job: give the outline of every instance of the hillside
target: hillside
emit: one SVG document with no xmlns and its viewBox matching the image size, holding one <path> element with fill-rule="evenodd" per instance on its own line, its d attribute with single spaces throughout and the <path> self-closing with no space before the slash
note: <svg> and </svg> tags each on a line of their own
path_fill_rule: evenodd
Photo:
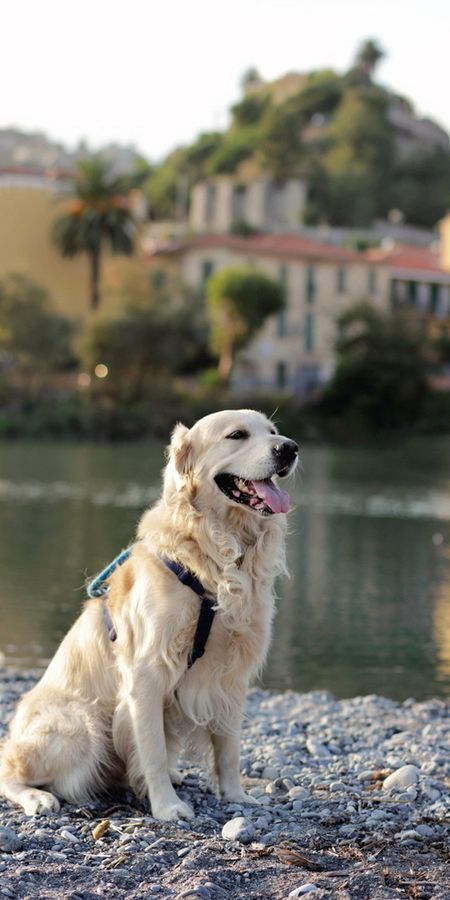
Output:
<svg viewBox="0 0 450 900">
<path fill-rule="evenodd" d="M 243 96 L 231 109 L 231 124 L 227 131 L 202 133 L 192 145 L 174 150 L 151 174 L 146 187 L 153 219 L 174 218 L 182 193 L 198 181 L 220 175 L 245 173 L 246 177 L 263 171 L 278 179 L 298 176 L 307 180 L 310 191 L 305 224 L 368 225 L 377 217 L 385 217 L 391 208 L 400 210 L 406 222 L 427 227 L 433 226 L 450 206 L 450 148 L 448 134 L 435 123 L 416 116 L 411 102 L 380 85 L 373 78 L 376 64 L 383 54 L 374 41 L 367 41 L 360 49 L 350 69 L 341 75 L 330 68 L 308 73 L 288 73 L 270 83 L 264 82 L 255 70 L 249 70 L 243 80 Z"/>
</svg>

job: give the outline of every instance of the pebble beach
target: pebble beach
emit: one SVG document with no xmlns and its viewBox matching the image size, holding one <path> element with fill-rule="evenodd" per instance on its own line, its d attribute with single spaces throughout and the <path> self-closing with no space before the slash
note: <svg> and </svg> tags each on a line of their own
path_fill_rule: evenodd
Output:
<svg viewBox="0 0 450 900">
<path fill-rule="evenodd" d="M 0 897 L 84 900 L 92 898 L 212 898 L 279 898 L 300 897 L 385 900 L 399 897 L 448 899 L 450 895 L 450 702 L 434 699 L 419 703 L 410 698 L 401 704 L 375 695 L 339 700 L 326 691 L 279 694 L 255 689 L 249 695 L 241 748 L 241 770 L 246 791 L 259 802 L 255 805 L 223 803 L 207 791 L 203 773 L 188 767 L 179 794 L 193 805 L 197 817 L 190 822 L 162 823 L 153 820 L 148 807 L 124 792 L 82 807 L 64 804 L 57 816 L 30 818 L 0 798 Z M 5 668 L 0 672 L 0 738 L 4 737 L 7 723 L 21 694 L 34 685 L 39 673 Z"/>
</svg>

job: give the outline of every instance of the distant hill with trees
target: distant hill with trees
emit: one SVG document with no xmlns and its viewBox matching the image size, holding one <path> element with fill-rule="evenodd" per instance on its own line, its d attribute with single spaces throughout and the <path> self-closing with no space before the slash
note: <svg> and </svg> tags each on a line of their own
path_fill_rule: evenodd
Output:
<svg viewBox="0 0 450 900">
<path fill-rule="evenodd" d="M 265 83 L 255 69 L 249 69 L 242 78 L 243 97 L 231 108 L 232 120 L 228 130 L 202 133 L 191 146 L 177 148 L 159 165 L 152 167 L 146 185 L 151 217 L 155 219 L 175 219 L 186 186 L 218 175 L 265 172 L 277 179 L 303 177 L 310 188 L 305 224 L 327 223 L 332 225 L 359 226 L 368 225 L 377 217 L 386 217 L 391 209 L 400 210 L 406 222 L 426 227 L 433 226 L 450 206 L 450 156 L 448 134 L 435 123 L 416 116 L 411 102 L 374 81 L 376 66 L 385 53 L 374 40 L 367 40 L 359 49 L 349 70 L 342 74 L 328 68 L 304 74 L 290 73 L 270 83 Z"/>
</svg>

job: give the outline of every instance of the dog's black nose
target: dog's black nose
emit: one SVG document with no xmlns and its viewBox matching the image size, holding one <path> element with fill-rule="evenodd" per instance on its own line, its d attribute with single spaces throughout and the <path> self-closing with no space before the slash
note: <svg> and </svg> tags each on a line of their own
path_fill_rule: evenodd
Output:
<svg viewBox="0 0 450 900">
<path fill-rule="evenodd" d="M 280 464 L 287 465 L 294 461 L 295 458 L 298 454 L 298 445 L 294 440 L 287 439 L 275 445 L 272 449 L 272 453 L 276 460 Z"/>
</svg>

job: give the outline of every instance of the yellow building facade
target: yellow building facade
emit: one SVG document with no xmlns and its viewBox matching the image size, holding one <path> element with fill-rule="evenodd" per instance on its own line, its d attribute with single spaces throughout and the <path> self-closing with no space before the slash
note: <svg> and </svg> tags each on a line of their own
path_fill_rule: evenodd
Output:
<svg viewBox="0 0 450 900">
<path fill-rule="evenodd" d="M 73 258 L 63 257 L 51 239 L 51 228 L 56 218 L 64 212 L 63 185 L 49 177 L 19 169 L 15 170 L 0 170 L 0 279 L 11 274 L 23 275 L 46 289 L 51 297 L 54 309 L 75 319 L 83 320 L 90 314 L 89 297 L 89 265 L 85 253 Z M 141 257 L 110 256 L 105 246 L 101 266 L 102 311 L 111 309 L 118 305 L 117 296 L 124 283 L 133 286 L 136 280 L 141 284 L 148 270 Z M 120 295 L 123 304 L 123 291 Z"/>
<path fill-rule="evenodd" d="M 44 177 L 10 172 L 0 172 L 0 279 L 9 274 L 20 274 L 45 287 L 52 299 L 55 309 L 74 318 L 80 318 L 86 315 L 89 307 L 88 290 L 88 264 L 85 255 L 72 259 L 63 258 L 53 243 L 50 234 L 52 224 L 61 212 L 61 199 L 57 185 Z"/>
</svg>

